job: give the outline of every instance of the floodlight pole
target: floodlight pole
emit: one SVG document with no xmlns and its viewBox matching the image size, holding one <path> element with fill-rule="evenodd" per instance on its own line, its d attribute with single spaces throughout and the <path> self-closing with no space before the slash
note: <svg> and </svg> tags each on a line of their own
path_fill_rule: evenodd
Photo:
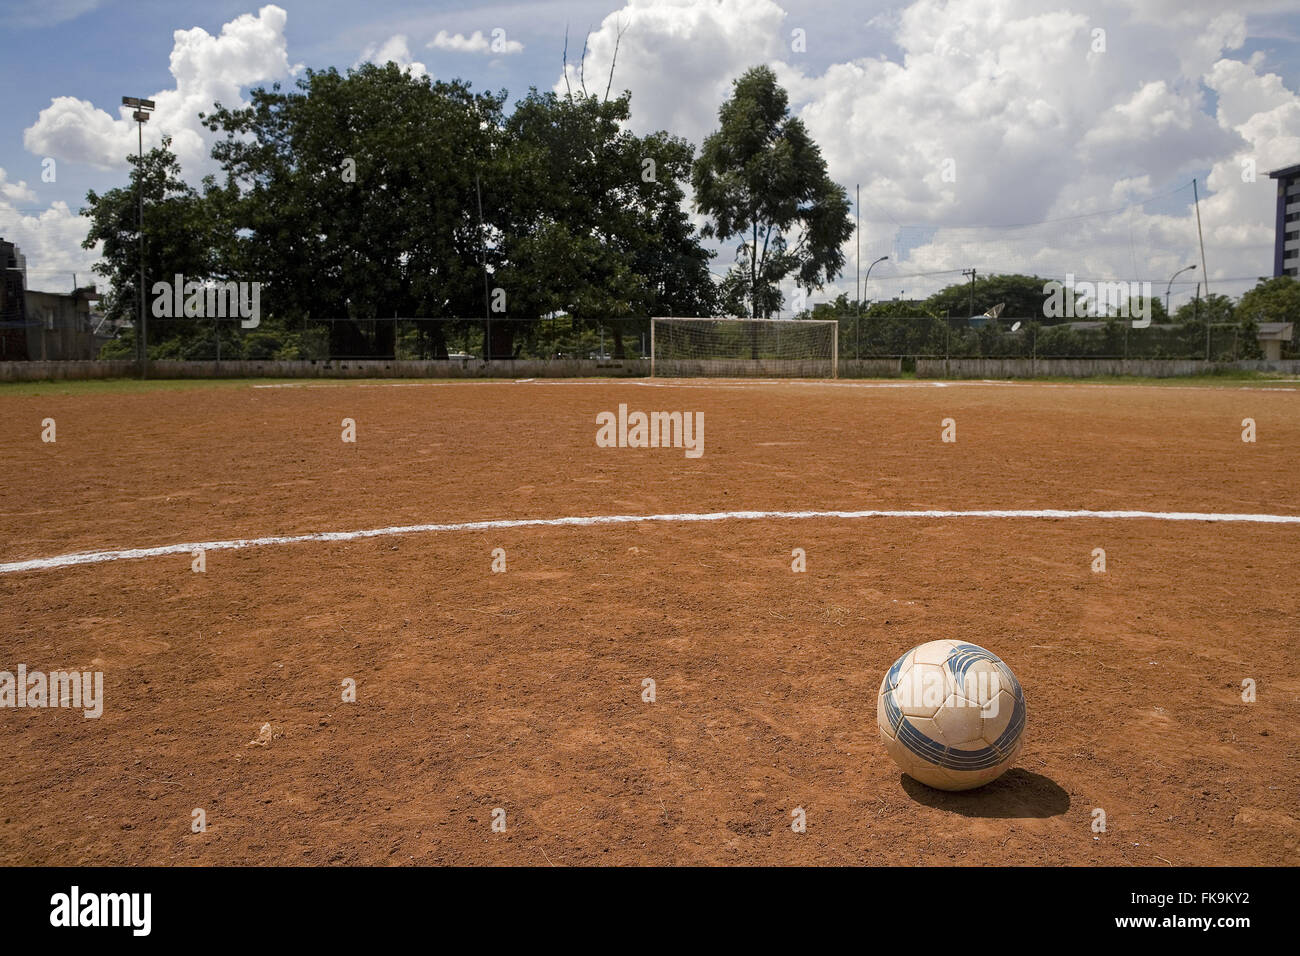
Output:
<svg viewBox="0 0 1300 956">
<path fill-rule="evenodd" d="M 143 145 L 142 141 L 143 125 L 148 121 L 149 113 L 155 109 L 154 101 L 133 97 L 122 97 L 122 104 L 134 108 L 133 118 L 138 124 L 138 155 L 137 178 L 139 282 L 137 297 L 139 305 L 139 317 L 137 333 L 137 343 L 141 367 L 140 372 L 142 378 L 147 377 L 147 332 L 145 302 L 145 275 L 143 217 Z"/>
</svg>

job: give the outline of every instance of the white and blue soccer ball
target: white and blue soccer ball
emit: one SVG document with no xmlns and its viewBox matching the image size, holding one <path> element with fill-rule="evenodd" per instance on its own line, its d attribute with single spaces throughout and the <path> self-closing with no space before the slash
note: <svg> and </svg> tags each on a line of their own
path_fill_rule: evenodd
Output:
<svg viewBox="0 0 1300 956">
<path fill-rule="evenodd" d="M 880 687 L 877 710 L 878 724 L 887 752 L 907 775 L 929 786 L 950 791 L 971 789 L 991 782 L 1011 766 L 1021 747 L 1026 715 L 1023 691 L 1011 669 L 994 654 L 974 644 L 942 639 L 920 645 L 904 653 L 888 671 Z"/>
</svg>

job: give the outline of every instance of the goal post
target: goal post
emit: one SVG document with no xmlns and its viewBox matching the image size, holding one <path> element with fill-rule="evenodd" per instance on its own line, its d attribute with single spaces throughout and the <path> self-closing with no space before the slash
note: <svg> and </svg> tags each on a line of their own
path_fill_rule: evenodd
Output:
<svg viewBox="0 0 1300 956">
<path fill-rule="evenodd" d="M 713 318 L 658 318 L 652 318 L 650 335 L 651 353 L 650 373 L 652 377 L 759 377 L 836 378 L 838 366 L 838 322 L 834 320 Z"/>
</svg>

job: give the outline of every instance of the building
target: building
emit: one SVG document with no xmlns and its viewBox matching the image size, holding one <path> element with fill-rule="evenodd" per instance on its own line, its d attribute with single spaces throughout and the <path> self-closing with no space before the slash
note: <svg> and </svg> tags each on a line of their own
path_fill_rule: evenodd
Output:
<svg viewBox="0 0 1300 956">
<path fill-rule="evenodd" d="M 0 239 L 0 361 L 47 360 L 86 360 L 96 358 L 104 336 L 96 337 L 92 322 L 91 304 L 99 298 L 93 286 L 76 289 L 70 293 L 42 292 L 26 288 L 26 260 L 15 244 Z"/>
<path fill-rule="evenodd" d="M 99 345 L 93 331 L 90 303 L 98 299 L 98 295 L 93 287 L 78 289 L 71 293 L 56 293 L 27 290 L 25 295 L 27 318 L 27 350 L 29 359 L 42 361 L 83 360 L 93 359 L 98 355 Z"/>
<path fill-rule="evenodd" d="M 1260 322 L 1258 326 L 1258 338 L 1265 360 L 1277 361 L 1281 359 L 1283 344 L 1292 342 L 1293 336 L 1294 323 L 1288 322 Z"/>
<path fill-rule="evenodd" d="M 0 361 L 13 360 L 27 359 L 26 341 L 25 282 L 26 273 L 24 257 L 15 244 L 0 239 Z"/>
<path fill-rule="evenodd" d="M 1275 241 L 1273 273 L 1274 277 L 1283 276 L 1300 277 L 1300 164 L 1269 172 L 1269 177 L 1277 181 Z"/>
</svg>

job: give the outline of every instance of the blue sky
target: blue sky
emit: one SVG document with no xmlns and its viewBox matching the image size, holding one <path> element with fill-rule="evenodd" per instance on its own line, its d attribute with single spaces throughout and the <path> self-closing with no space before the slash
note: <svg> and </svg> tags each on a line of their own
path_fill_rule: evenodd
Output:
<svg viewBox="0 0 1300 956">
<path fill-rule="evenodd" d="M 149 127 L 153 135 L 169 123 L 193 137 L 185 171 L 198 179 L 206 147 L 193 114 L 209 87 L 248 91 L 240 77 L 274 75 L 280 65 L 346 68 L 402 38 L 410 59 L 439 78 L 463 77 L 479 88 L 507 89 L 512 98 L 558 83 L 565 25 L 574 62 L 587 29 L 594 31 L 587 74 L 605 76 L 617 23 L 626 28 L 614 86 L 633 89 L 633 127 L 668 128 L 699 145 L 732 78 L 755 62 L 773 64 L 841 184 L 863 187 L 863 257 L 894 256 L 872 274 L 890 287 L 915 271 L 973 265 L 985 271 L 1033 270 L 1079 260 L 1079 274 L 1163 273 L 1192 254 L 1191 212 L 1180 193 L 1121 217 L 1097 217 L 1076 229 L 1000 235 L 995 243 L 947 227 L 1046 220 L 1121 207 L 1200 179 L 1210 275 L 1228 282 L 1268 270 L 1272 223 L 1268 182 L 1241 182 L 1242 161 L 1254 160 L 1261 181 L 1268 168 L 1300 161 L 1300 3 L 1250 0 L 1227 11 L 1218 0 L 1065 0 L 1050 6 L 1028 0 L 989 0 L 835 3 L 818 0 L 560 0 L 531 3 L 278 1 L 278 18 L 248 2 L 167 3 L 156 0 L 5 0 L 6 69 L 0 72 L 0 231 L 26 250 L 32 287 L 67 288 L 74 270 L 83 278 L 95 256 L 76 247 L 84 192 L 123 183 L 122 136 L 131 130 L 119 119 L 119 97 L 172 91 L 186 106 Z M 428 46 L 441 31 L 466 41 L 498 28 L 523 49 L 507 55 Z M 57 161 L 57 181 L 42 182 L 41 163 L 49 155 Z M 183 83 L 169 68 L 175 54 L 193 68 Z M 1089 49 L 1098 28 L 1107 34 L 1104 52 Z M 908 281 L 908 294 L 926 292 L 925 282 Z M 955 181 L 944 178 L 944 160 L 953 160 Z M 899 224 L 934 228 L 906 231 L 900 246 Z"/>
</svg>

